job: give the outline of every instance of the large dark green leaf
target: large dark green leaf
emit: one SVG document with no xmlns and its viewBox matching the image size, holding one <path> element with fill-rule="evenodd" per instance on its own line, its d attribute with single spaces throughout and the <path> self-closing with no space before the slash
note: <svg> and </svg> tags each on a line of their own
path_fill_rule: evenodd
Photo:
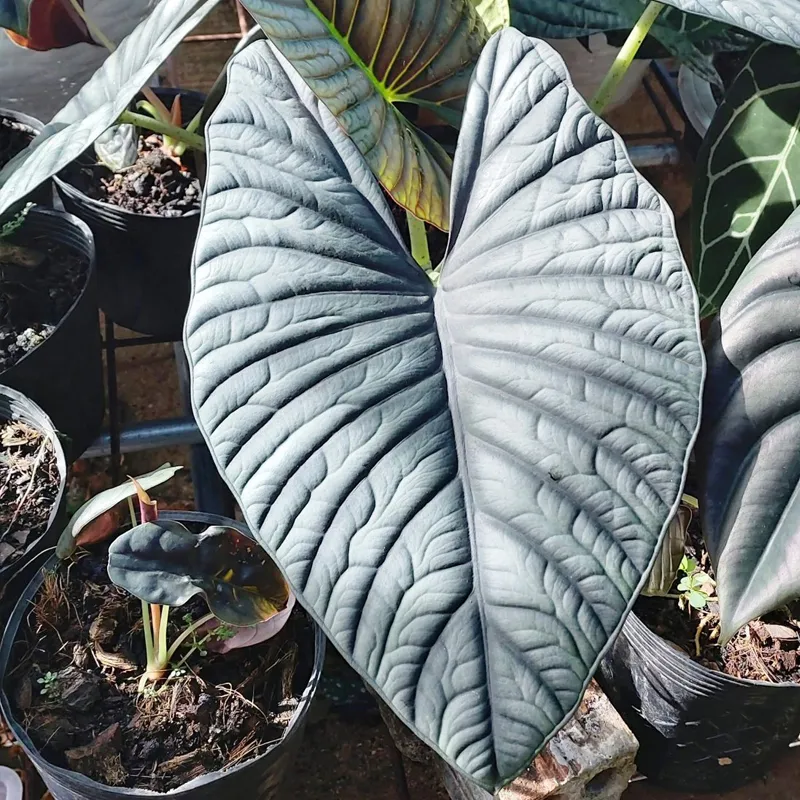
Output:
<svg viewBox="0 0 800 800">
<path fill-rule="evenodd" d="M 121 113 L 185 36 L 214 8 L 218 0 L 161 0 L 151 14 L 127 37 L 83 87 L 51 121 L 29 146 L 0 170 L 0 214 L 27 195 L 40 184 L 65 167 L 91 145 L 99 135 L 113 124 Z"/>
<path fill-rule="evenodd" d="M 628 31 L 633 28 L 647 6 L 645 0 L 494 0 L 510 4 L 511 24 L 528 35 L 546 38 L 572 38 L 594 34 Z M 748 37 L 724 24 L 701 17 L 684 14 L 676 9 L 667 7 L 660 14 L 651 30 L 651 36 L 671 53 L 709 80 L 718 80 L 716 73 L 708 64 L 703 54 L 741 48 L 747 45 Z"/>
<path fill-rule="evenodd" d="M 695 276 L 701 299 L 701 316 L 710 315 L 719 307 L 755 253 L 783 223 L 797 206 L 800 186 L 800 51 L 775 45 L 764 44 L 756 50 L 735 80 L 713 118 L 699 156 L 693 206 Z"/>
<path fill-rule="evenodd" d="M 704 421 L 697 448 L 702 486 L 700 501 L 703 531 L 715 567 L 723 636 L 727 639 L 749 621 L 800 596 L 800 278 L 800 212 L 795 212 L 754 258 L 728 296 L 709 335 L 708 351 L 709 373 L 704 401 Z"/>
<path fill-rule="evenodd" d="M 410 0 L 245 0 L 245 5 L 272 41 L 290 61 L 355 142 L 379 180 L 397 203 L 443 230 L 447 228 L 451 162 L 442 148 L 403 116 L 396 106 L 404 102 L 430 107 L 448 121 L 458 121 L 473 67 L 488 35 L 469 0 L 439 0 L 433 3 Z"/>
<path fill-rule="evenodd" d="M 571 713 L 645 577 L 680 493 L 686 458 L 695 433 L 703 369 L 693 288 L 681 258 L 668 206 L 631 166 L 622 143 L 570 86 L 563 63 L 548 46 L 506 29 L 489 41 L 475 70 L 454 165 L 451 241 L 438 293 L 406 252 L 377 184 L 352 142 L 288 64 L 263 42 L 249 46 L 230 65 L 226 95 L 207 126 L 209 170 L 186 330 L 197 422 L 254 531 L 282 566 L 295 592 L 339 649 L 419 737 L 490 790 L 515 776 Z"/>
<path fill-rule="evenodd" d="M 669 8 L 662 11 L 654 33 L 661 27 L 679 31 L 695 41 L 700 41 L 705 37 L 718 35 L 722 30 L 719 25 L 732 26 L 773 42 L 800 47 L 800 27 L 797 23 L 800 13 L 800 0 L 662 0 Z M 580 36 L 590 33 L 632 27 L 648 4 L 649 0 L 507 0 L 511 10 L 511 24 L 530 34 L 560 38 Z"/>
<path fill-rule="evenodd" d="M 157 520 L 139 525 L 118 537 L 111 545 L 108 552 L 108 574 L 113 582 L 146 602 L 171 606 L 182 606 L 198 593 L 203 596 L 213 614 L 224 623 L 236 626 L 253 626 L 268 620 L 285 607 L 289 598 L 288 587 L 278 568 L 257 544 L 236 530 L 213 526 L 197 536 L 176 521 Z"/>
</svg>

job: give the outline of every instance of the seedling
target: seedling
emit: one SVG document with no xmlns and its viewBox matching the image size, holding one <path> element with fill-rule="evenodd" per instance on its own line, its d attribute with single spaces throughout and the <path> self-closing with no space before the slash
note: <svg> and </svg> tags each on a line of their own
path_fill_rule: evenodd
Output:
<svg viewBox="0 0 800 800">
<path fill-rule="evenodd" d="M 688 604 L 691 608 L 702 610 L 707 607 L 709 599 L 714 593 L 715 582 L 706 572 L 702 571 L 694 558 L 684 556 L 678 571 L 684 575 L 678 583 L 677 590 L 683 604 Z"/>
<path fill-rule="evenodd" d="M 158 519 L 158 507 L 138 481 L 130 479 L 138 496 L 140 524 L 136 520 L 132 502 L 129 497 L 132 528 L 114 541 L 109 549 L 108 573 L 111 580 L 141 600 L 147 665 L 138 688 L 142 692 L 148 684 L 178 676 L 192 654 L 206 655 L 206 642 L 231 638 L 235 635 L 235 626 L 244 627 L 255 626 L 268 621 L 287 605 L 289 598 L 288 586 L 278 568 L 252 540 L 232 528 L 212 527 L 197 536 L 178 522 Z M 186 626 L 169 644 L 168 629 L 171 607 L 183 605 L 199 593 L 208 602 L 209 612 L 195 620 L 188 613 L 182 618 Z M 176 654 L 188 641 L 188 651 L 173 664 Z"/>
<path fill-rule="evenodd" d="M 37 679 L 37 683 L 41 685 L 40 694 L 53 699 L 57 697 L 60 693 L 59 677 L 58 673 L 48 671 L 41 677 Z"/>
</svg>

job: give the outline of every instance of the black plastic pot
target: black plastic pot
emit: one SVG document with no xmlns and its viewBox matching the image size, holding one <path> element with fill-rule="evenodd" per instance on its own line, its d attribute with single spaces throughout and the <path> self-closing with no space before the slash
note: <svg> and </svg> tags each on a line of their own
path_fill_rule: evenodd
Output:
<svg viewBox="0 0 800 800">
<path fill-rule="evenodd" d="M 105 402 L 96 288 L 94 244 L 91 232 L 83 222 L 71 215 L 37 207 L 30 211 L 19 234 L 26 242 L 39 237 L 65 245 L 89 261 L 86 283 L 82 292 L 51 335 L 14 365 L 0 374 L 0 382 L 14 388 L 28 396 L 45 409 L 59 432 L 69 439 L 65 446 L 69 463 L 79 457 L 100 431 L 104 414 Z"/>
<path fill-rule="evenodd" d="M 59 474 L 59 488 L 49 518 L 47 529 L 35 540 L 28 542 L 25 552 L 13 562 L 0 568 L 0 618 L 6 618 L 12 599 L 16 602 L 15 590 L 21 590 L 30 579 L 34 558 L 45 549 L 54 546 L 60 533 L 65 507 L 65 492 L 67 473 L 67 465 L 63 449 L 55 428 L 50 419 L 38 405 L 16 390 L 0 384 L 0 422 L 16 420 L 26 423 L 47 438 L 52 446 Z"/>
<path fill-rule="evenodd" d="M 729 791 L 764 777 L 774 759 L 788 751 L 788 745 L 800 735 L 800 686 L 790 683 L 776 684 L 740 679 L 704 668 L 648 629 L 635 615 L 631 614 L 601 666 L 597 679 L 640 743 L 636 767 L 654 783 L 676 791 L 699 792 L 720 792 Z"/>
<path fill-rule="evenodd" d="M 183 323 L 188 307 L 190 288 L 190 262 L 199 226 L 199 211 L 172 218 L 130 212 L 112 204 L 92 199 L 68 182 L 69 169 L 54 178 L 57 190 L 66 210 L 85 221 L 93 232 L 97 251 L 99 296 L 100 307 L 115 323 L 140 333 L 176 341 L 181 340 Z M 203 107 L 204 95 L 192 91 L 158 88 L 153 91 L 169 104 L 176 94 L 180 94 L 183 117 L 188 121 Z"/>
<path fill-rule="evenodd" d="M 151 800 L 155 796 L 196 800 L 218 800 L 222 798 L 273 800 L 301 744 L 310 708 L 320 680 L 325 652 L 325 638 L 320 628 L 315 625 L 313 666 L 309 680 L 294 715 L 281 740 L 261 756 L 228 769 L 203 775 L 172 791 L 163 794 L 140 790 L 105 786 L 81 774 L 52 765 L 43 758 L 14 716 L 7 692 L 6 677 L 9 671 L 11 654 L 18 631 L 43 580 L 43 571 L 29 583 L 12 613 L 0 643 L 0 709 L 9 727 L 36 768 L 55 800 Z M 159 517 L 204 525 L 223 525 L 234 528 L 251 537 L 248 529 L 240 523 L 219 516 L 194 512 L 161 512 Z M 46 571 L 57 568 L 60 562 L 54 556 L 45 566 Z"/>
<path fill-rule="evenodd" d="M 18 208 L 22 208 L 26 203 L 33 203 L 46 206 L 52 206 L 53 198 L 53 188 L 52 183 L 49 179 L 40 185 L 18 203 L 14 204 L 7 215 L 13 214 Z M 27 131 L 32 139 L 43 129 L 44 125 L 40 120 L 14 110 L 0 108 L 0 119 L 7 119 L 17 123 Z"/>
</svg>

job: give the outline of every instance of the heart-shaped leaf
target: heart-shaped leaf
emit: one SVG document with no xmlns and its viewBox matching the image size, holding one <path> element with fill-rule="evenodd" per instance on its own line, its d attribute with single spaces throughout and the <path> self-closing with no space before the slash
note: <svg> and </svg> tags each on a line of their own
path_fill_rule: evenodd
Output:
<svg viewBox="0 0 800 800">
<path fill-rule="evenodd" d="M 290 617 L 296 602 L 295 594 L 289 593 L 285 608 L 272 616 L 268 619 L 255 625 L 237 628 L 231 636 L 212 638 L 207 642 L 207 648 L 213 652 L 226 653 L 234 650 L 257 645 L 274 637 L 284 628 Z M 213 620 L 203 632 L 216 629 L 220 624 Z"/>
<path fill-rule="evenodd" d="M 0 28 L 5 29 L 9 37 L 17 44 L 31 50 L 44 51 L 66 47 L 80 43 L 94 43 L 85 24 L 71 5 L 70 0 L 0 0 Z M 81 8 L 84 0 L 79 0 Z"/>
<path fill-rule="evenodd" d="M 432 109 L 446 121 L 457 123 L 475 63 L 488 35 L 469 0 L 366 2 L 358 0 L 245 0 L 244 4 L 276 46 L 292 64 L 352 138 L 380 181 L 398 204 L 439 228 L 447 229 L 451 160 L 439 145 L 404 117 L 397 104 L 414 104 Z"/>
<path fill-rule="evenodd" d="M 797 205 L 800 187 L 800 51 L 765 43 L 755 51 L 733 83 L 713 119 L 699 154 L 693 206 L 695 276 L 701 299 L 701 316 L 708 316 L 717 310 L 755 254 L 787 219 Z"/>
<path fill-rule="evenodd" d="M 800 282 L 797 275 L 800 258 L 800 213 L 795 212 L 754 258 L 728 296 L 708 336 L 709 373 L 704 400 L 704 421 L 697 448 L 702 488 L 700 504 L 703 533 L 715 568 L 723 639 L 729 638 L 745 623 L 800 596 L 800 372 Z"/>
<path fill-rule="evenodd" d="M 642 583 L 680 496 L 685 460 L 696 429 L 703 364 L 695 318 L 696 302 L 666 204 L 631 166 L 623 144 L 571 88 L 563 63 L 551 48 L 507 29 L 492 37 L 479 61 L 467 100 L 454 168 L 451 240 L 438 293 L 405 250 L 377 184 L 355 146 L 291 68 L 266 42 L 254 43 L 230 62 L 226 94 L 207 126 L 208 172 L 187 326 L 194 406 L 200 427 L 260 542 L 277 558 L 296 593 L 344 655 L 416 734 L 484 786 L 493 790 L 517 774 L 573 710 Z"/>
<path fill-rule="evenodd" d="M 29 146 L 0 169 L 0 215 L 79 156 L 108 128 L 113 124 L 160 65 L 183 39 L 217 4 L 218 0 L 161 0 L 152 12 L 117 48 L 83 87 L 51 121 Z"/>
<path fill-rule="evenodd" d="M 81 506 L 72 517 L 62 532 L 56 548 L 56 554 L 61 559 L 67 559 L 76 549 L 81 532 L 87 525 L 129 498 L 137 495 L 137 483 L 145 490 L 155 488 L 173 477 L 181 468 L 166 463 L 152 472 L 136 477 L 136 484 L 130 480 L 119 486 L 100 492 Z"/>
<path fill-rule="evenodd" d="M 207 601 L 210 611 L 223 623 L 236 626 L 256 625 L 274 616 L 287 605 L 289 590 L 279 569 L 257 544 L 241 533 L 230 528 L 214 527 L 199 535 L 190 532 L 177 521 L 158 520 L 139 525 L 118 537 L 108 549 L 108 574 L 113 582 L 146 602 L 159 605 L 182 606 L 199 593 Z"/>
</svg>

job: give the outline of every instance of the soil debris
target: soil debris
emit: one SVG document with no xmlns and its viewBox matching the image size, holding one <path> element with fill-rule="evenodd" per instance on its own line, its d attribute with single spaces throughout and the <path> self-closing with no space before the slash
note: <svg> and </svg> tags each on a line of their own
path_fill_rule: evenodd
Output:
<svg viewBox="0 0 800 800">
<path fill-rule="evenodd" d="M 32 543 L 47 530 L 53 506 L 57 499 L 60 478 L 54 450 L 49 438 L 30 426 L 20 421 L 10 421 L 0 424 L 0 568 L 10 565 L 21 556 Z"/>
<path fill-rule="evenodd" d="M 18 718 L 50 763 L 75 769 L 108 785 L 165 792 L 178 787 L 199 774 L 219 770 L 261 754 L 280 739 L 293 716 L 310 675 L 314 649 L 312 627 L 302 611 L 295 609 L 285 628 L 271 641 L 223 654 L 197 649 L 181 669 L 174 669 L 169 680 L 137 689 L 146 661 L 139 600 L 110 584 L 105 569 L 105 556 L 87 555 L 44 585 L 17 645 L 20 661 L 13 666 L 12 693 Z M 185 624 L 186 613 L 196 620 L 207 612 L 205 604 L 197 598 L 170 616 L 169 641 L 173 641 Z M 175 660 L 197 644 L 188 638 Z M 120 659 L 133 662 L 134 672 L 115 665 Z M 61 613 L 54 613 L 54 600 L 59 596 Z"/>
</svg>

